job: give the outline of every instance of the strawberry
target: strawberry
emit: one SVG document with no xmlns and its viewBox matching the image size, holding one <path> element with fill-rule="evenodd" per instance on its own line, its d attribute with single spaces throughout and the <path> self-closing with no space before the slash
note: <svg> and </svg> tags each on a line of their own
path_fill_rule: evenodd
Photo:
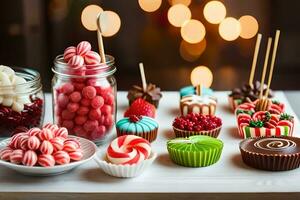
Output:
<svg viewBox="0 0 300 200">
<path fill-rule="evenodd" d="M 150 117 L 154 118 L 155 117 L 155 113 L 156 111 L 155 106 L 149 103 L 143 99 L 141 98 L 139 98 L 134 101 L 124 114 L 124 117 L 130 117 L 132 115 L 137 115 L 137 116 L 141 115 Z"/>
</svg>

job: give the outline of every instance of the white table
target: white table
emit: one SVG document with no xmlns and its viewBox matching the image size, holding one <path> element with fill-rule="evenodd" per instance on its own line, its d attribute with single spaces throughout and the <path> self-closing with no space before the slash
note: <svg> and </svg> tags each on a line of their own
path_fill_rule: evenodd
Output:
<svg viewBox="0 0 300 200">
<path fill-rule="evenodd" d="M 64 198 L 71 199 L 80 198 L 99 199 L 116 198 L 130 199 L 134 198 L 139 199 L 159 199 L 163 197 L 189 199 L 193 197 L 230 199 L 234 198 L 239 199 L 246 196 L 250 199 L 254 199 L 262 196 L 266 199 L 270 199 L 283 198 L 285 195 L 289 197 L 299 198 L 300 188 L 300 169 L 284 172 L 270 172 L 257 170 L 249 167 L 244 164 L 241 159 L 238 144 L 242 140 L 237 137 L 237 132 L 234 115 L 229 111 L 227 101 L 227 92 L 215 92 L 219 102 L 217 113 L 223 120 L 223 127 L 219 138 L 224 141 L 224 149 L 220 160 L 215 164 L 209 167 L 201 168 L 188 168 L 179 166 L 172 163 L 168 156 L 165 143 L 169 139 L 173 137 L 171 125 L 174 117 L 179 114 L 179 96 L 177 92 L 164 92 L 158 111 L 156 118 L 160 125 L 158 138 L 152 145 L 154 151 L 158 152 L 159 156 L 150 169 L 139 177 L 128 179 L 121 179 L 108 176 L 102 172 L 94 161 L 88 163 L 67 174 L 51 177 L 32 177 L 24 176 L 0 166 L 0 199 L 4 199 L 20 197 L 28 197 L 28 199 L 40 199 L 44 197 L 56 199 Z M 118 95 L 118 118 L 121 118 L 123 113 L 127 106 L 126 92 L 120 92 Z M 51 121 L 52 117 L 51 106 L 51 98 L 49 94 L 45 96 L 47 105 L 46 110 L 45 122 Z M 292 110 L 283 92 L 276 92 L 277 99 L 286 103 L 286 109 L 288 113 L 295 114 Z M 298 118 L 296 117 L 295 135 L 298 135 Z M 202 193 L 201 195 L 195 193 Z"/>
</svg>

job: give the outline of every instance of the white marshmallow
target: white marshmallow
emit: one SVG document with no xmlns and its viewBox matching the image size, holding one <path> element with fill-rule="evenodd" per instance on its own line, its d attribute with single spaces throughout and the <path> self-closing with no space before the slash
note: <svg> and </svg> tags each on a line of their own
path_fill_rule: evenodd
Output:
<svg viewBox="0 0 300 200">
<path fill-rule="evenodd" d="M 11 86 L 12 85 L 8 75 L 5 73 L 0 71 L 0 85 L 3 86 Z"/>
<path fill-rule="evenodd" d="M 12 110 L 16 111 L 17 112 L 21 112 L 24 108 L 24 104 L 20 103 L 16 101 L 14 101 L 12 105 Z"/>
<path fill-rule="evenodd" d="M 7 66 L 1 65 L 0 66 L 0 71 L 5 73 L 6 74 L 10 77 L 14 76 L 15 74 L 14 70 Z"/>
<path fill-rule="evenodd" d="M 11 97 L 4 97 L 3 102 L 2 100 L 2 105 L 5 106 L 9 107 L 12 106 L 13 102 L 13 98 Z"/>
</svg>

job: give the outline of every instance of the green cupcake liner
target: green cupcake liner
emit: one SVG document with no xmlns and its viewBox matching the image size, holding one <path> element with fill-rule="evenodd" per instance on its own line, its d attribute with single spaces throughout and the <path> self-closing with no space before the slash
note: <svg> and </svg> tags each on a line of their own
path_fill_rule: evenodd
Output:
<svg viewBox="0 0 300 200">
<path fill-rule="evenodd" d="M 215 163 L 219 160 L 222 153 L 223 145 L 223 141 L 207 136 L 192 136 L 188 138 L 179 138 L 171 140 L 167 143 L 167 147 L 171 160 L 175 163 L 182 166 L 189 167 L 204 167 L 209 166 Z M 187 141 L 192 141 L 191 144 Z M 198 141 L 194 141 L 195 139 Z"/>
</svg>

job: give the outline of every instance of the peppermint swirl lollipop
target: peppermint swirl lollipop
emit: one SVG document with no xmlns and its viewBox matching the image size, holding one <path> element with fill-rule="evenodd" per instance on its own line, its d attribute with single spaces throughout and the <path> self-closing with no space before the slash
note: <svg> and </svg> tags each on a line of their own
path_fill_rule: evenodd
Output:
<svg viewBox="0 0 300 200">
<path fill-rule="evenodd" d="M 146 140 L 140 137 L 132 135 L 124 135 L 113 140 L 107 150 L 107 158 L 111 163 L 123 165 L 130 164 L 128 165 L 137 164 L 149 158 L 151 152 L 151 148 L 150 143 Z"/>
</svg>

